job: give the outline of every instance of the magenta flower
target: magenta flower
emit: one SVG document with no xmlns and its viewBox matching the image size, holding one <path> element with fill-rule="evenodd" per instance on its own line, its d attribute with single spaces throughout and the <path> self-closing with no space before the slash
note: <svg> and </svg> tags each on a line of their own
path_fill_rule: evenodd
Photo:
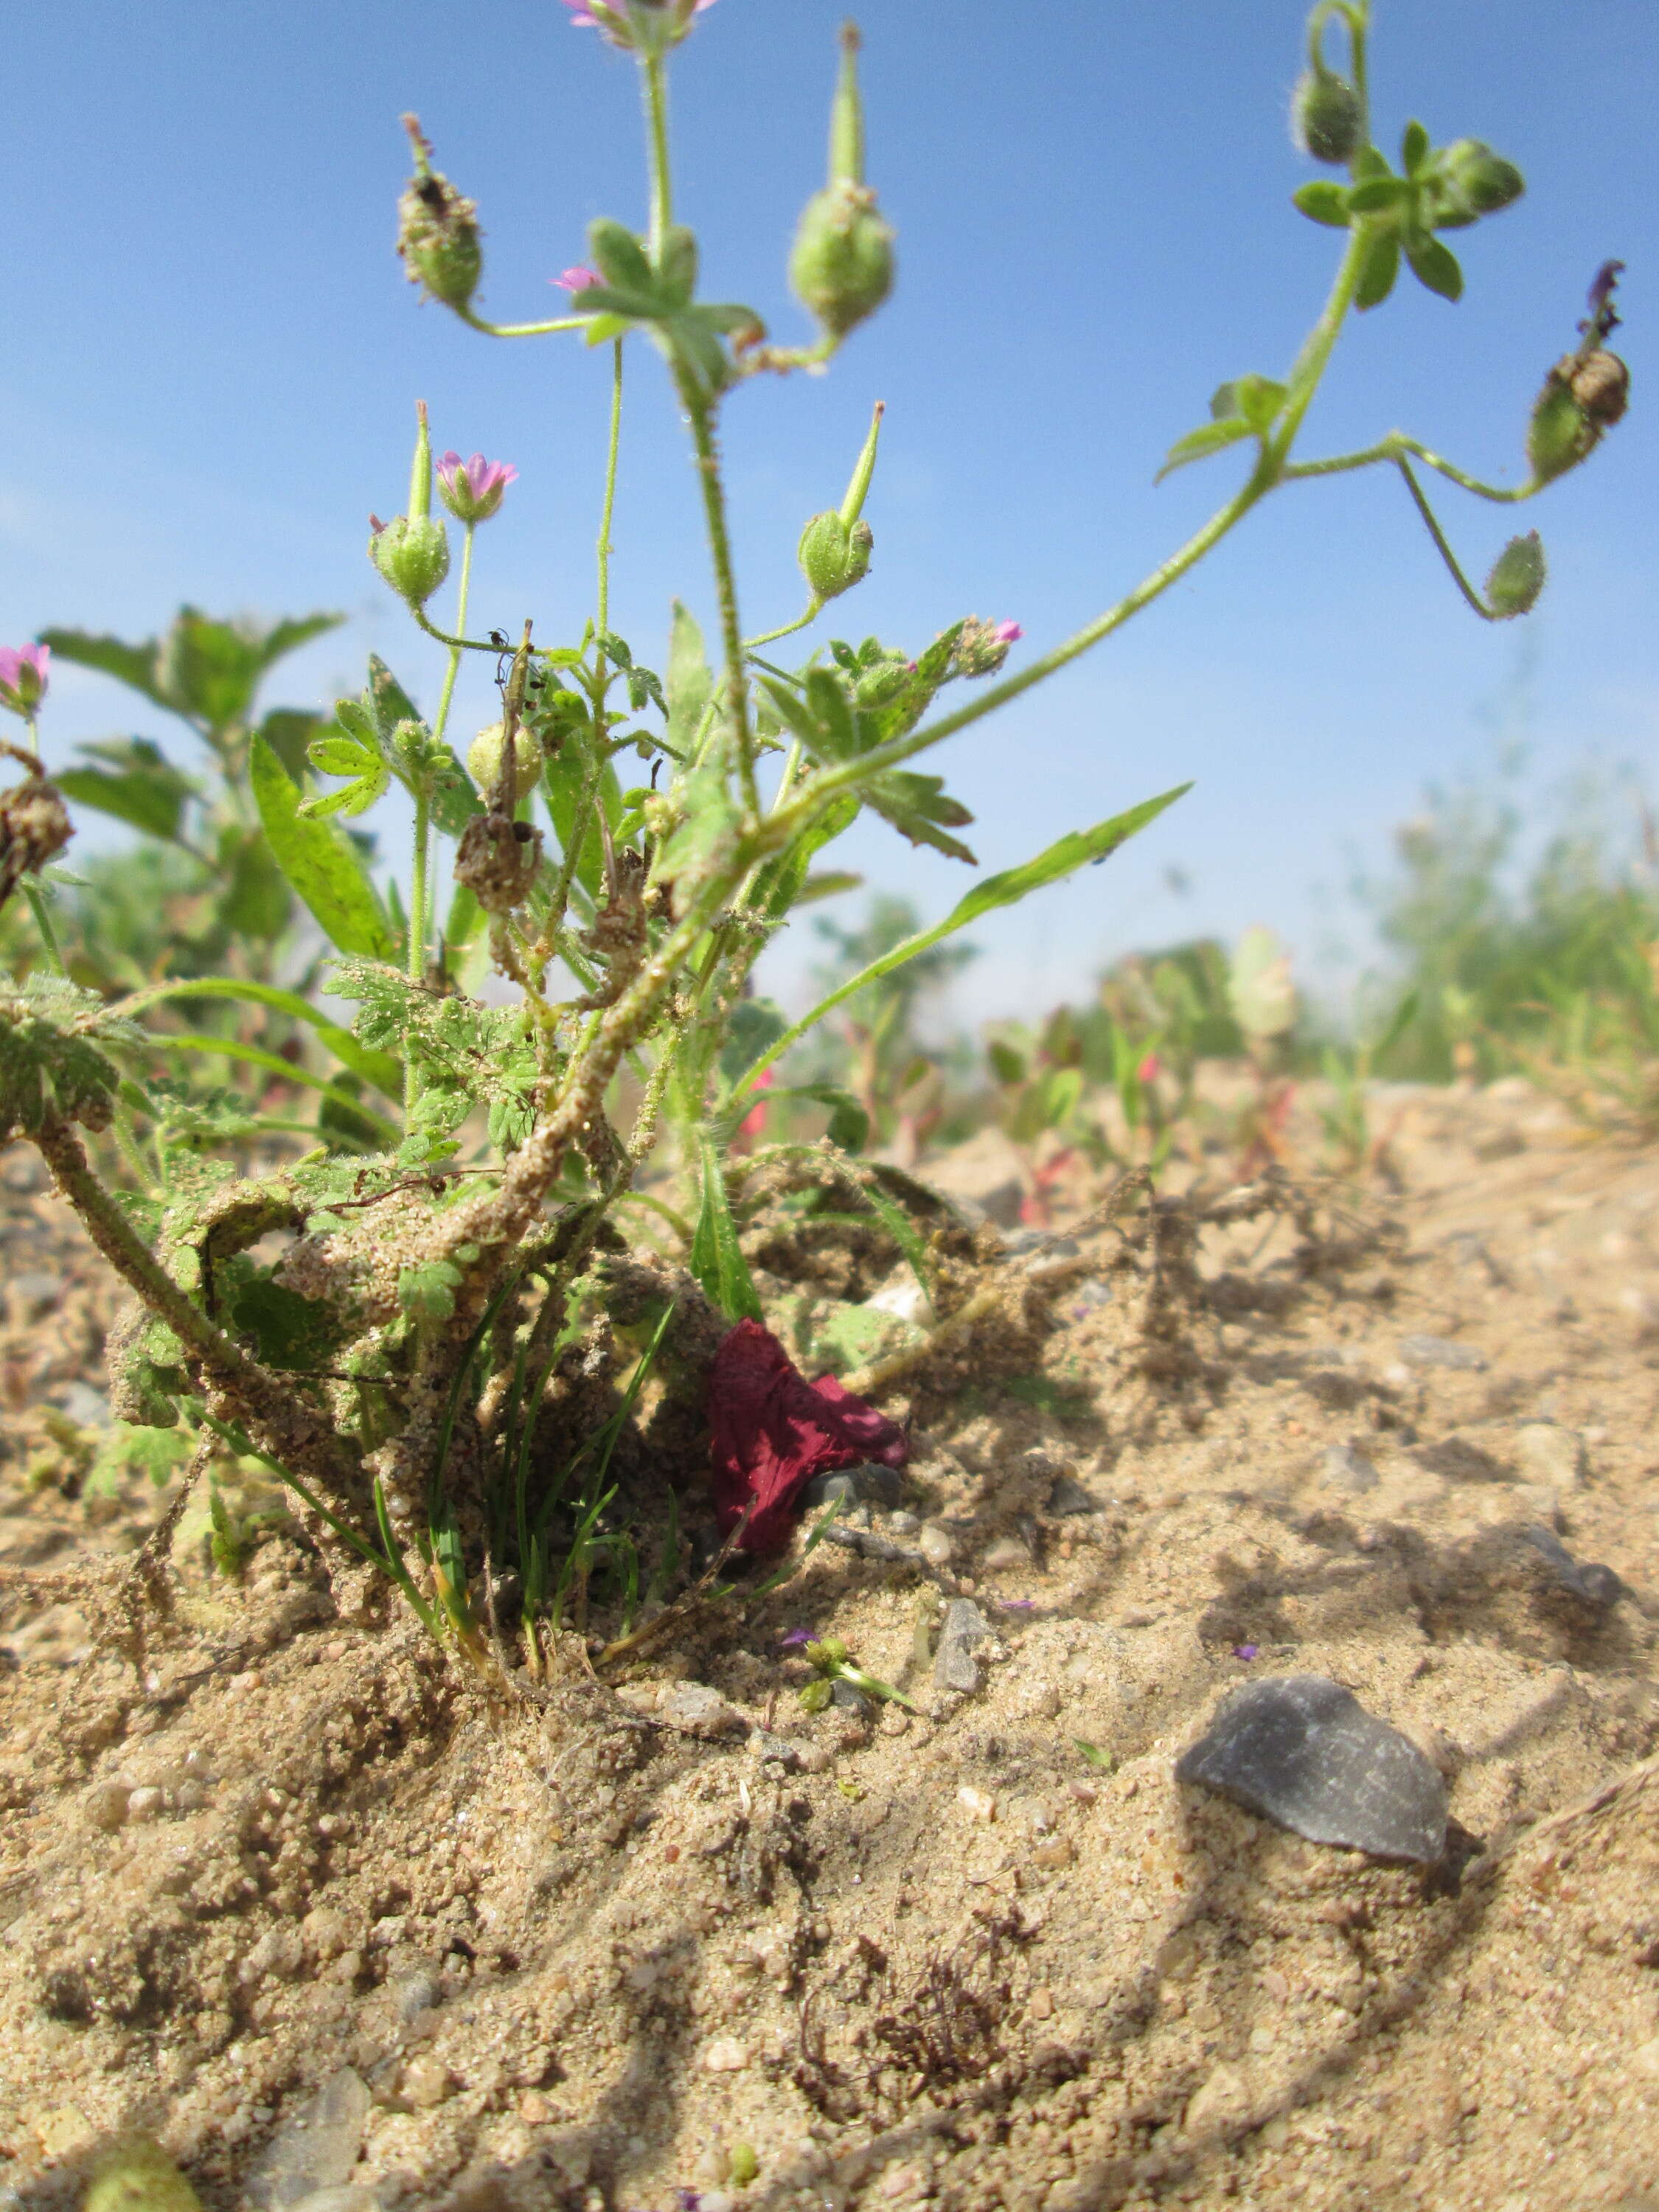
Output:
<svg viewBox="0 0 1659 2212">
<path fill-rule="evenodd" d="M 1260 1646 L 1254 1643 L 1245 1643 L 1233 1646 L 1233 1656 L 1245 1662 L 1254 1660 L 1258 1655 Z"/>
<path fill-rule="evenodd" d="M 780 1650 L 802 1649 L 815 1640 L 813 1632 L 807 1628 L 798 1626 L 787 1633 L 781 1640 Z"/>
<path fill-rule="evenodd" d="M 1017 623 L 1011 620 L 1006 620 L 994 625 L 992 631 L 993 639 L 1000 644 L 1009 646 L 1023 638 L 1024 634 L 1021 626 Z"/>
<path fill-rule="evenodd" d="M 20 647 L 0 647 L 0 704 L 26 719 L 33 719 L 34 709 L 44 697 L 48 687 L 51 648 L 46 645 L 31 643 Z"/>
<path fill-rule="evenodd" d="M 714 3 L 713 0 L 562 0 L 570 11 L 573 27 L 599 28 L 612 45 L 629 50 L 660 53 L 680 43 L 689 33 L 696 16 Z"/>
<path fill-rule="evenodd" d="M 563 271 L 559 276 L 550 280 L 554 285 L 574 295 L 601 284 L 603 280 L 597 271 L 585 265 L 577 265 Z"/>
<path fill-rule="evenodd" d="M 471 525 L 491 518 L 499 509 L 507 487 L 517 478 L 518 471 L 511 463 L 488 460 L 479 453 L 464 463 L 460 455 L 451 450 L 441 456 L 435 465 L 441 495 L 447 509 L 462 523 Z"/>
</svg>

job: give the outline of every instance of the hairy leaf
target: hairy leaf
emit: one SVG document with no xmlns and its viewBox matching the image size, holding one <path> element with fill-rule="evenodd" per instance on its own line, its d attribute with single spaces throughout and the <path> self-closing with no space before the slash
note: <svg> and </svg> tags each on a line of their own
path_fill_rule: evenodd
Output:
<svg viewBox="0 0 1659 2212">
<path fill-rule="evenodd" d="M 699 1136 L 699 1148 L 702 1187 L 701 1205 L 690 1261 L 690 1269 L 710 1299 L 734 1322 L 745 1319 L 763 1322 L 762 1306 L 740 1249 L 729 1205 L 719 1151 L 707 1133 Z"/>
<path fill-rule="evenodd" d="M 358 854 L 348 840 L 329 824 L 308 819 L 302 814 L 301 794 L 268 744 L 256 736 L 252 749 L 250 766 L 253 792 L 270 848 L 284 877 L 336 946 L 343 952 L 375 957 L 391 957 L 396 949 L 388 918 Z"/>
</svg>

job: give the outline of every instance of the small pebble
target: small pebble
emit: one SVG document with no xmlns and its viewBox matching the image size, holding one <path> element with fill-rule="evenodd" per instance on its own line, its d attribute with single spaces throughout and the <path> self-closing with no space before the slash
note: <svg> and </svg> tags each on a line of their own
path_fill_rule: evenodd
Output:
<svg viewBox="0 0 1659 2212">
<path fill-rule="evenodd" d="M 908 1510 L 898 1510 L 890 1513 L 887 1517 L 887 1526 L 894 1536 L 909 1536 L 917 1533 L 921 1525 L 919 1516 Z"/>
<path fill-rule="evenodd" d="M 934 1661 L 933 1677 L 937 1688 L 973 1695 L 983 1686 L 983 1673 L 975 1653 L 980 1645 L 991 1640 L 993 1632 L 979 1607 L 970 1600 L 956 1598 L 947 1603 Z"/>
<path fill-rule="evenodd" d="M 112 1425 L 112 1417 L 109 1400 L 105 1394 L 77 1380 L 70 1383 L 61 1394 L 60 1407 L 69 1419 L 82 1428 L 97 1430 L 106 1429 Z"/>
<path fill-rule="evenodd" d="M 1600 1564 L 1581 1564 L 1575 1560 L 1551 1528 L 1537 1524 L 1523 1531 L 1524 1540 L 1542 1557 L 1556 1583 L 1563 1590 L 1599 1610 L 1608 1610 L 1624 1593 L 1624 1583 L 1612 1567 Z"/>
<path fill-rule="evenodd" d="M 1418 1368 L 1483 1371 L 1489 1365 L 1486 1357 L 1473 1346 L 1449 1339 L 1430 1334 L 1411 1334 L 1401 1338 L 1398 1346 L 1401 1358 L 1410 1366 Z"/>
<path fill-rule="evenodd" d="M 1027 1571 L 1031 1565 L 1031 1555 L 1027 1547 L 1014 1537 L 1006 1535 L 994 1542 L 984 1553 L 983 1565 L 991 1571 Z"/>
<path fill-rule="evenodd" d="M 448 2067 L 433 2055 L 424 2053 L 410 2060 L 402 2069 L 399 2087 L 404 2100 L 417 2111 L 434 2108 L 447 2098 L 454 2083 Z"/>
<path fill-rule="evenodd" d="M 922 1555 L 931 1565 L 942 1567 L 949 1565 L 954 1554 L 954 1546 L 951 1535 L 937 1522 L 930 1522 L 922 1527 L 917 1545 Z"/>
<path fill-rule="evenodd" d="M 675 1682 L 663 1693 L 658 1706 L 659 1714 L 669 1725 L 693 1735 L 708 1738 L 730 1734 L 746 1726 L 742 1717 L 714 1687 L 695 1681 Z"/>
<path fill-rule="evenodd" d="M 318 2090 L 286 2116 L 257 2160 L 244 2187 L 244 2202 L 252 2212 L 294 2212 L 316 2192 L 337 2188 L 348 2179 L 357 2161 L 371 2103 L 368 2085 L 351 2068 L 342 2068 L 328 2077 Z M 416 2102 L 408 2083 L 415 2068 L 434 2063 L 429 2060 L 415 2060 L 404 2069 L 404 2094 Z"/>
<path fill-rule="evenodd" d="M 896 1508 L 901 1503 L 903 1492 L 903 1479 L 896 1469 L 874 1462 L 866 1462 L 814 1477 L 806 1486 L 801 1496 L 807 1512 L 818 1511 L 833 1501 Z"/>
<path fill-rule="evenodd" d="M 161 1789 L 154 1785 L 145 1785 L 131 1790 L 127 1800 L 125 1818 L 135 1824 L 155 1820 L 164 1808 L 165 1794 Z"/>
<path fill-rule="evenodd" d="M 1058 1870 L 1072 1864 L 1077 1856 L 1074 1846 L 1064 1836 L 1052 1836 L 1044 1838 L 1033 1845 L 1029 1854 L 1030 1864 L 1042 1870 Z"/>
<path fill-rule="evenodd" d="M 1045 1510 L 1050 1516 L 1064 1517 L 1091 1514 L 1099 1510 L 1097 1500 L 1072 1475 L 1062 1473 L 1055 1480 L 1049 1492 Z"/>
<path fill-rule="evenodd" d="M 63 1295 L 65 1286 L 63 1277 L 43 1271 L 25 1271 L 11 1278 L 8 1286 L 18 1299 L 38 1312 L 57 1304 Z"/>
<path fill-rule="evenodd" d="M 1516 1432 L 1515 1448 L 1521 1471 L 1531 1480 L 1559 1490 L 1570 1491 L 1583 1486 L 1585 1465 L 1584 1443 L 1577 1432 L 1553 1423 L 1523 1424 Z"/>
<path fill-rule="evenodd" d="M 750 2064 L 750 2052 L 747 2046 L 734 2038 L 720 2037 L 710 2042 L 702 2052 L 702 2063 L 706 2070 L 717 2073 L 742 2071 Z"/>
<path fill-rule="evenodd" d="M 1356 1494 L 1362 1494 L 1376 1487 L 1379 1479 L 1373 1462 L 1357 1448 L 1348 1445 L 1331 1446 L 1323 1455 L 1322 1473 L 1325 1480 L 1336 1486 Z"/>
<path fill-rule="evenodd" d="M 113 1832 L 120 1828 L 128 1819 L 131 1793 L 126 1785 L 111 1782 L 96 1785 L 89 1790 L 84 1802 L 87 1818 L 94 1827 L 104 1832 Z"/>
<path fill-rule="evenodd" d="M 757 1730 L 749 1737 L 747 1748 L 751 1755 L 764 1764 L 774 1764 L 787 1769 L 793 1769 L 799 1761 L 800 1747 L 789 1739 L 762 1730 Z"/>
<path fill-rule="evenodd" d="M 963 1785 L 957 1790 L 957 1800 L 969 1817 L 988 1822 L 996 1820 L 997 1801 L 993 1796 L 971 1785 Z"/>
<path fill-rule="evenodd" d="M 1300 1674 L 1255 1681 L 1224 1698 L 1205 1734 L 1176 1765 L 1176 1779 L 1214 1788 L 1315 1843 L 1352 1847 L 1376 1856 L 1433 1864 L 1443 1854 L 1448 1810 L 1444 1782 L 1419 1747 L 1365 1711 L 1350 1692 L 1325 1677 Z"/>
</svg>

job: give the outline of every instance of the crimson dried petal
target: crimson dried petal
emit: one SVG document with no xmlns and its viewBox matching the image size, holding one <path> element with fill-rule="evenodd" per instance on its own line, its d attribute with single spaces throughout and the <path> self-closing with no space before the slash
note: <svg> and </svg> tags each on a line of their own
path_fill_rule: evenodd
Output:
<svg viewBox="0 0 1659 2212">
<path fill-rule="evenodd" d="M 908 1457 L 908 1441 L 900 1428 L 829 1375 L 811 1383 L 801 1375 L 778 1340 L 758 1322 L 745 1319 L 722 1340 L 710 1370 L 708 1400 L 714 1498 L 720 1525 L 728 1534 L 752 1507 L 741 1548 L 757 1554 L 781 1550 L 795 1524 L 797 1496 L 811 1477 L 870 1461 L 897 1468 Z"/>
</svg>

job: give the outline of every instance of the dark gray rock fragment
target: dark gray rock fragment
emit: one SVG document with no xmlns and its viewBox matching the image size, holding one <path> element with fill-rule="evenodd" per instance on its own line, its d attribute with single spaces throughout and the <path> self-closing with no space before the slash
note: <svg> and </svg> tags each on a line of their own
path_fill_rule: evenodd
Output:
<svg viewBox="0 0 1659 2212">
<path fill-rule="evenodd" d="M 1553 1579 L 1564 1591 L 1600 1611 L 1609 1609 L 1624 1593 L 1624 1584 L 1612 1567 L 1601 1564 L 1579 1564 L 1551 1529 L 1539 1523 L 1523 1531 L 1524 1540 L 1542 1557 Z"/>
<path fill-rule="evenodd" d="M 1061 1474 L 1056 1478 L 1049 1492 L 1045 1510 L 1050 1516 L 1063 1517 L 1094 1513 L 1100 1510 L 1099 1502 L 1070 1474 Z"/>
<path fill-rule="evenodd" d="M 978 1646 L 992 1639 L 993 1631 L 979 1607 L 970 1600 L 956 1598 L 947 1604 L 934 1661 L 934 1683 L 939 1689 L 974 1694 L 982 1687 L 983 1674 L 975 1653 Z"/>
<path fill-rule="evenodd" d="M 1473 1346 L 1449 1339 L 1431 1334 L 1409 1334 L 1400 1339 L 1399 1355 L 1407 1365 L 1421 1369 L 1436 1369 L 1482 1371 L 1489 1365 L 1486 1357 Z"/>
<path fill-rule="evenodd" d="M 862 1463 L 816 1477 L 806 1485 L 802 1497 L 807 1511 L 819 1511 L 834 1500 L 848 1504 L 870 1504 L 884 1508 L 899 1506 L 903 1498 L 903 1481 L 897 1470 L 876 1463 Z"/>
<path fill-rule="evenodd" d="M 245 2202 L 252 2212 L 289 2212 L 316 2192 L 345 2185 L 357 2161 L 371 2103 L 369 2088 L 354 2070 L 343 2067 L 328 2078 L 317 2092 L 282 2123 L 257 2160 L 244 2187 Z"/>
<path fill-rule="evenodd" d="M 1424 1753 L 1401 1733 L 1368 1713 L 1351 1692 L 1327 1677 L 1297 1674 L 1253 1682 L 1224 1698 L 1205 1735 L 1182 1755 L 1176 1768 L 1177 1780 L 1213 1787 L 1312 1842 L 1358 1849 L 1377 1856 L 1434 1864 L 1444 1853 L 1447 1818 L 1445 1783 Z"/>
</svg>

